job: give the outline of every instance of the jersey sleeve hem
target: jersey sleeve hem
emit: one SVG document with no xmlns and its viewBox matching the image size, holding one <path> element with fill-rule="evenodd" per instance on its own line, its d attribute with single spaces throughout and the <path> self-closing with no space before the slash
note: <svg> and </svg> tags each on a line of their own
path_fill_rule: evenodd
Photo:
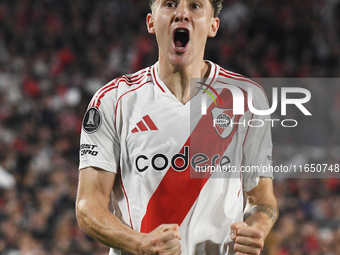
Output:
<svg viewBox="0 0 340 255">
<path fill-rule="evenodd" d="M 247 182 L 245 183 L 244 183 L 243 187 L 245 192 L 248 192 L 257 186 L 259 181 L 259 177 L 254 177 L 256 178 L 253 178 Z"/>
<path fill-rule="evenodd" d="M 258 177 L 253 178 L 246 183 L 245 183 L 243 187 L 244 187 L 244 191 L 247 192 L 248 192 L 253 189 L 258 185 L 259 180 L 261 177 L 264 178 L 269 178 L 274 179 L 273 175 L 270 173 L 262 173 L 257 176 Z"/>
<path fill-rule="evenodd" d="M 109 172 L 116 173 L 117 173 L 117 166 L 116 164 L 111 162 L 107 162 L 95 160 L 85 159 L 87 160 L 81 160 L 79 164 L 79 170 L 83 169 L 87 167 L 96 167 L 104 170 Z"/>
</svg>

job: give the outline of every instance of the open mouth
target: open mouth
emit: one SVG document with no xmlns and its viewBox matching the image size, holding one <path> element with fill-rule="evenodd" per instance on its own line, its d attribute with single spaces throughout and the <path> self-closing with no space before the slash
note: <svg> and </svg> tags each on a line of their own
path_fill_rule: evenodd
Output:
<svg viewBox="0 0 340 255">
<path fill-rule="evenodd" d="M 175 49 L 176 50 L 181 52 L 185 51 L 188 45 L 189 41 L 189 30 L 184 28 L 179 28 L 174 31 L 173 40 L 173 45 Z"/>
</svg>

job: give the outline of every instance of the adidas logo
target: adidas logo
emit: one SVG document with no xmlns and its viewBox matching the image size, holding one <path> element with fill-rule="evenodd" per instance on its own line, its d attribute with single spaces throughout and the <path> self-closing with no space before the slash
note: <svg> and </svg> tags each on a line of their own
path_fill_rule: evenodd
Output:
<svg viewBox="0 0 340 255">
<path fill-rule="evenodd" d="M 147 115 L 143 117 L 142 120 L 137 123 L 135 128 L 130 132 L 135 133 L 142 131 L 157 130 L 159 130 L 158 129 L 154 123 L 148 115 Z"/>
</svg>

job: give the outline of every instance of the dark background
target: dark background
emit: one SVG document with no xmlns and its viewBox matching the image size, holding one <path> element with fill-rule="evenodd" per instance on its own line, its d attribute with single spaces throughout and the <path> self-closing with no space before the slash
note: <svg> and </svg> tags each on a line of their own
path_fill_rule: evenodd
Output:
<svg viewBox="0 0 340 255">
<path fill-rule="evenodd" d="M 74 205 L 77 185 L 79 137 L 82 118 L 88 103 L 96 90 L 115 77 L 153 64 L 157 59 L 157 46 L 154 37 L 148 34 L 145 25 L 145 16 L 149 12 L 148 1 L 84 0 L 2 0 L 0 4 L 0 254 L 13 255 L 107 254 L 109 249 L 85 236 L 76 224 Z M 224 8 L 220 14 L 221 24 L 217 38 L 209 39 L 206 51 L 206 58 L 219 64 L 223 67 L 252 78 L 286 77 L 297 78 L 315 77 L 336 78 L 340 77 L 340 0 L 293 0 L 289 1 L 267 0 L 224 0 Z M 282 177 L 275 179 L 275 191 L 280 209 L 280 218 L 270 236 L 263 254 L 280 255 L 303 255 L 340 254 L 340 179 L 298 179 Z M 340 121 L 340 86 L 315 85 L 311 87 L 312 99 L 307 106 L 316 118 L 302 119 L 297 110 L 290 111 L 290 117 L 301 120 L 297 129 L 273 128 L 274 164 L 289 163 L 339 163 Z M 270 86 L 263 86 L 270 95 Z"/>
</svg>

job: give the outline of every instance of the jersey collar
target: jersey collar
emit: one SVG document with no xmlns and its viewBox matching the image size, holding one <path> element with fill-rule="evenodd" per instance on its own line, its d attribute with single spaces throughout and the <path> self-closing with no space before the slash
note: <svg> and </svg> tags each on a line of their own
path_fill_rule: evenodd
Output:
<svg viewBox="0 0 340 255">
<path fill-rule="evenodd" d="M 166 86 L 160 78 L 158 74 L 158 63 L 160 62 L 156 62 L 152 67 L 151 65 L 151 75 L 155 85 L 159 88 L 161 92 L 166 93 L 171 93 L 167 86 Z M 210 66 L 211 66 L 209 75 L 207 79 L 209 81 L 209 85 L 212 86 L 215 82 L 215 80 L 218 75 L 220 67 L 214 63 L 208 60 L 205 60 L 206 63 L 210 64 Z"/>
</svg>

